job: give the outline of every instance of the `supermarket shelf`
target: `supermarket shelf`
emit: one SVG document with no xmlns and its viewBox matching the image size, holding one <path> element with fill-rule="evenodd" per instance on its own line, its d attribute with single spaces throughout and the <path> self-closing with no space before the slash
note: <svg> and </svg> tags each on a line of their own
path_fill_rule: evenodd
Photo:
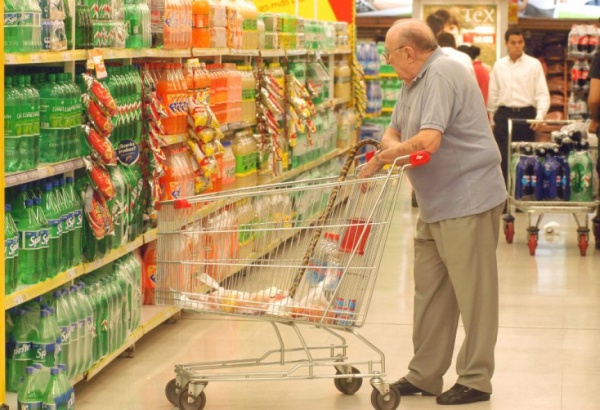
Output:
<svg viewBox="0 0 600 410">
<path fill-rule="evenodd" d="M 397 74 L 395 73 L 380 73 L 379 76 L 381 78 L 397 78 Z"/>
<path fill-rule="evenodd" d="M 379 80 L 380 78 L 380 76 L 378 75 L 365 75 L 364 78 L 366 81 L 370 81 Z"/>
<path fill-rule="evenodd" d="M 69 51 L 51 51 L 32 53 L 5 53 L 4 65 L 32 64 L 39 63 L 48 63 L 74 61 L 86 60 L 87 56 L 87 50 L 73 50 Z"/>
<path fill-rule="evenodd" d="M 297 176 L 304 172 L 305 172 L 333 159 L 346 153 L 348 149 L 344 148 L 342 149 L 336 149 L 324 155 L 320 159 L 316 160 L 303 165 L 290 171 L 285 172 L 277 176 L 263 179 L 261 181 L 262 184 L 270 184 L 282 182 L 288 180 Z"/>
<path fill-rule="evenodd" d="M 183 134 L 167 135 L 161 135 L 161 137 L 164 143 L 163 147 L 164 146 L 175 145 L 173 144 L 181 143 L 187 141 L 188 135 L 187 133 L 181 133 Z"/>
<path fill-rule="evenodd" d="M 135 343 L 152 330 L 179 312 L 180 308 L 143 305 L 142 308 L 142 314 L 141 325 L 131 333 L 122 346 L 105 357 L 97 363 L 89 370 L 86 373 L 84 377 L 86 381 L 91 379 L 99 373 L 113 361 L 129 348 L 133 347 Z"/>
<path fill-rule="evenodd" d="M 142 246 L 147 235 L 141 235 L 133 241 L 117 249 L 111 251 L 101 258 L 89 263 L 83 263 L 68 270 L 60 273 L 56 276 L 34 285 L 23 285 L 18 288 L 16 292 L 5 296 L 5 309 L 9 309 L 25 302 L 31 300 L 71 281 L 78 277 L 91 272 L 107 264 L 116 260 Z"/>
<path fill-rule="evenodd" d="M 154 228 L 143 234 L 144 242 L 144 244 L 146 244 L 153 241 L 157 239 L 157 228 Z"/>
<path fill-rule="evenodd" d="M 30 182 L 71 171 L 84 167 L 84 163 L 82 158 L 78 158 L 59 163 L 44 165 L 36 169 L 22 172 L 10 173 L 5 174 L 5 186 L 8 187 Z"/>
<path fill-rule="evenodd" d="M 377 113 L 366 113 L 364 117 L 367 118 L 376 118 L 380 117 L 381 113 L 379 112 Z"/>
<path fill-rule="evenodd" d="M 84 269 L 84 273 L 89 273 L 102 267 L 122 257 L 136 249 L 140 247 L 144 244 L 144 239 L 143 235 L 139 235 L 135 240 L 130 242 L 123 246 L 113 250 L 108 253 L 103 257 L 87 263 L 83 264 Z"/>
<path fill-rule="evenodd" d="M 394 110 L 394 108 L 392 107 L 383 107 L 382 109 L 382 113 L 392 113 Z"/>
<path fill-rule="evenodd" d="M 4 304 L 6 310 L 42 295 L 84 274 L 83 265 L 79 265 L 60 273 L 56 276 L 34 285 L 21 285 L 14 293 L 5 296 L 5 300 Z"/>
<path fill-rule="evenodd" d="M 281 49 L 267 50 L 239 50 L 227 48 L 212 48 L 202 49 L 198 48 L 188 49 L 156 49 L 152 48 L 144 49 L 121 49 L 101 48 L 104 60 L 118 59 L 141 58 L 176 58 L 199 57 L 227 56 L 268 57 L 300 56 L 309 54 L 314 55 L 351 54 L 351 49 L 347 47 L 342 47 L 330 50 L 311 50 L 301 49 L 285 50 Z M 32 53 L 6 53 L 4 61 L 5 65 L 10 65 L 52 63 L 76 61 L 83 61 L 87 60 L 87 50 L 70 50 L 66 51 L 48 51 Z"/>
<path fill-rule="evenodd" d="M 226 132 L 230 132 L 242 129 L 251 127 L 255 125 L 256 125 L 256 120 L 252 123 L 245 121 L 242 121 L 233 123 L 227 124 L 225 124 L 221 126 L 221 131 L 225 133 Z"/>
</svg>

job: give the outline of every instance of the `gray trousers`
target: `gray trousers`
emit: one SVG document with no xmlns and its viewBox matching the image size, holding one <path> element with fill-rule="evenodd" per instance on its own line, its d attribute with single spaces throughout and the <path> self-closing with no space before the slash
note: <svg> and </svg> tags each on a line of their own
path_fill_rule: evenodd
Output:
<svg viewBox="0 0 600 410">
<path fill-rule="evenodd" d="M 406 379 L 415 386 L 435 394 L 442 393 L 443 377 L 451 364 L 459 319 L 461 316 L 465 332 L 465 338 L 456 361 L 457 383 L 488 393 L 492 392 L 491 380 L 494 370 L 494 352 L 498 331 L 498 277 L 496 251 L 498 242 L 501 213 L 504 207 L 504 202 L 495 208 L 477 215 L 429 223 L 418 220 L 414 245 L 415 250 L 414 271 L 415 288 L 413 341 L 414 353 Z"/>
</svg>

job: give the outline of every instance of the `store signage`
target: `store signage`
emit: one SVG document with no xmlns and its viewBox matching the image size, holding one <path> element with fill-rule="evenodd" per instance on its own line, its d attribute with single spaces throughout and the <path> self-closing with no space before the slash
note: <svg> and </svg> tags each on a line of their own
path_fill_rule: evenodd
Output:
<svg viewBox="0 0 600 410">
<path fill-rule="evenodd" d="M 284 13 L 307 19 L 316 19 L 326 21 L 345 21 L 352 24 L 352 19 L 354 4 L 354 0 L 255 0 L 255 4 L 259 13 Z"/>
<path fill-rule="evenodd" d="M 129 166 L 133 165 L 139 161 L 140 155 L 140 149 L 139 145 L 135 142 L 131 140 L 124 140 L 119 143 L 116 151 L 119 162 L 125 166 Z"/>
<path fill-rule="evenodd" d="M 428 3 L 423 6 L 423 18 L 442 10 L 450 17 L 445 26 L 444 30 L 453 34 L 456 40 L 457 46 L 462 44 L 478 46 L 481 51 L 479 58 L 482 62 L 492 66 L 496 59 L 496 51 L 498 40 L 497 28 L 498 22 L 498 8 L 496 4 L 478 5 L 469 4 L 465 5 L 434 4 Z"/>
</svg>

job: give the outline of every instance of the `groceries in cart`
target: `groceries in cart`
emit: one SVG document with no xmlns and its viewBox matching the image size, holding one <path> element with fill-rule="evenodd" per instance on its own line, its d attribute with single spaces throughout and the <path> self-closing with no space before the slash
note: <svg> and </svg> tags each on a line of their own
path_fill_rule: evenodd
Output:
<svg viewBox="0 0 600 410">
<path fill-rule="evenodd" d="M 565 127 L 559 131 L 553 131 L 552 136 L 553 142 L 545 143 L 513 142 L 511 146 L 511 189 L 515 199 L 523 201 L 555 201 L 588 202 L 593 200 L 594 194 L 594 164 L 587 139 L 581 137 L 585 135 L 580 129 Z"/>
</svg>

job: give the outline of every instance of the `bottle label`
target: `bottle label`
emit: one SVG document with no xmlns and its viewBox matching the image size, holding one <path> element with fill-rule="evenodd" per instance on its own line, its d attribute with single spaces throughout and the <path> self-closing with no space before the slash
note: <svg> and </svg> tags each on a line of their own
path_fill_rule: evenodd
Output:
<svg viewBox="0 0 600 410">
<path fill-rule="evenodd" d="M 21 13 L 20 24 L 18 25 L 25 26 L 33 26 L 34 24 L 34 13 Z"/>
<path fill-rule="evenodd" d="M 76 209 L 78 210 L 74 211 L 75 217 L 75 229 L 81 229 L 83 226 L 83 211 L 80 209 Z"/>
<path fill-rule="evenodd" d="M 93 320 L 93 316 L 87 316 L 86 319 L 86 326 L 85 330 L 86 334 L 93 335 L 95 335 L 94 328 Z"/>
<path fill-rule="evenodd" d="M 257 168 L 258 154 L 255 152 L 244 155 L 236 156 L 236 177 L 242 177 L 250 175 L 257 171 L 256 166 Z"/>
<path fill-rule="evenodd" d="M 58 408 L 58 407 L 56 403 L 49 404 L 51 403 L 42 403 L 42 410 L 57 410 Z"/>
<path fill-rule="evenodd" d="M 42 404 L 40 401 L 34 402 L 23 402 L 19 401 L 17 406 L 18 410 L 41 410 L 42 408 Z"/>
<path fill-rule="evenodd" d="M 49 229 L 42 229 L 39 231 L 40 239 L 40 248 L 48 248 L 49 244 L 50 236 Z"/>
<path fill-rule="evenodd" d="M 63 345 L 68 344 L 70 343 L 71 335 L 71 327 L 69 323 L 68 325 L 64 326 L 60 326 L 61 338 L 61 344 Z"/>
<path fill-rule="evenodd" d="M 256 31 L 257 29 L 257 20 L 253 19 L 244 19 L 243 21 L 243 25 L 242 29 L 245 31 Z"/>
<path fill-rule="evenodd" d="M 40 231 L 20 231 L 20 249 L 25 250 L 32 250 L 39 249 L 41 240 Z"/>
<path fill-rule="evenodd" d="M 31 357 L 31 343 L 29 342 L 15 342 L 12 359 L 15 360 L 29 360 Z"/>
<path fill-rule="evenodd" d="M 18 26 L 19 24 L 20 17 L 20 13 L 5 13 L 4 16 L 4 25 L 5 27 L 10 26 Z"/>
<path fill-rule="evenodd" d="M 52 367 L 56 365 L 55 354 L 55 344 L 53 341 L 52 343 L 46 344 L 32 343 L 33 358 L 33 362 L 40 363 L 48 367 Z"/>
<path fill-rule="evenodd" d="M 74 213 L 69 213 L 66 222 L 66 227 L 65 231 L 68 232 L 73 231 L 75 226 L 75 218 Z"/>
<path fill-rule="evenodd" d="M 6 259 L 10 259 L 14 258 L 18 256 L 19 246 L 19 238 L 17 237 L 12 237 L 14 238 L 9 238 L 5 240 L 5 257 Z"/>
<path fill-rule="evenodd" d="M 247 102 L 251 101 L 254 102 L 256 98 L 256 90 L 253 88 L 242 89 L 242 100 L 243 102 Z"/>
<path fill-rule="evenodd" d="M 56 239 L 61 237 L 62 233 L 62 223 L 60 219 L 50 219 L 46 222 L 48 222 L 49 228 L 49 234 L 51 239 Z"/>
<path fill-rule="evenodd" d="M 247 224 L 245 225 L 240 225 L 239 228 L 239 237 L 238 241 L 240 246 L 247 245 L 254 237 L 254 232 L 252 228 L 253 224 Z"/>
</svg>

